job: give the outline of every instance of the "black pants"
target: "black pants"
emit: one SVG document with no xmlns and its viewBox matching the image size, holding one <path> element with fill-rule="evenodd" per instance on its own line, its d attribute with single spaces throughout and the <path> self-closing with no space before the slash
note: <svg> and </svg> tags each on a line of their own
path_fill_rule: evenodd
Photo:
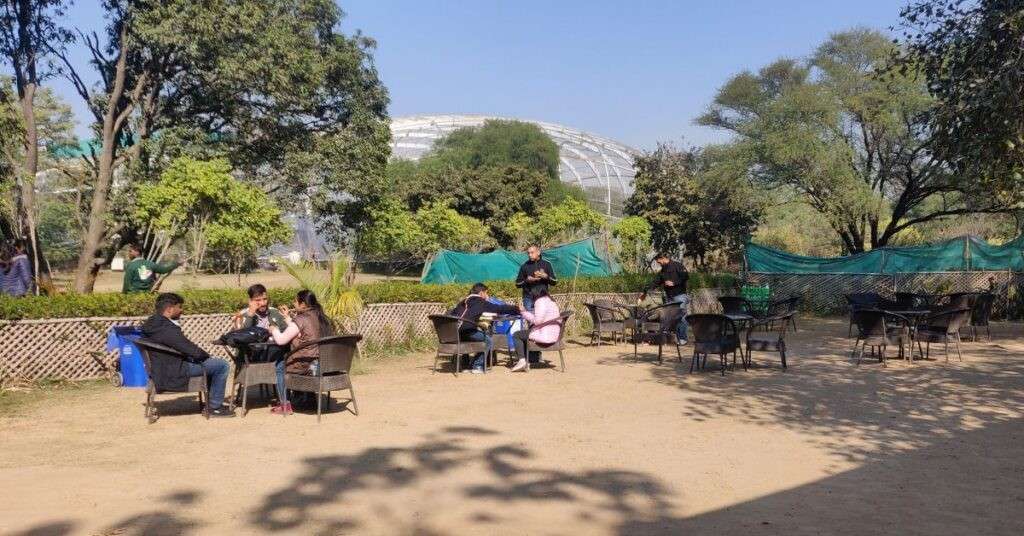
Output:
<svg viewBox="0 0 1024 536">
<path fill-rule="evenodd" d="M 536 351 L 532 352 L 529 352 L 529 356 L 527 356 L 527 351 L 529 340 L 529 331 L 525 330 L 521 330 L 514 333 L 513 336 L 517 357 L 520 359 L 525 359 L 529 357 L 529 363 L 540 363 L 541 353 Z"/>
</svg>

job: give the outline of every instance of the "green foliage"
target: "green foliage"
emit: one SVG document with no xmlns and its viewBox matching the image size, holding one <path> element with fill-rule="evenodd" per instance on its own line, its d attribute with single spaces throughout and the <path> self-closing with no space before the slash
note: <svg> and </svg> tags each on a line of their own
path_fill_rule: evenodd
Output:
<svg viewBox="0 0 1024 536">
<path fill-rule="evenodd" d="M 413 214 L 396 200 L 387 200 L 369 211 L 374 222 L 359 235 L 357 249 L 361 257 L 387 263 L 393 273 L 423 261 L 440 249 L 448 249 L 466 251 L 478 251 L 493 246 L 494 242 L 484 224 L 478 220 L 460 214 L 443 202 L 425 204 Z"/>
<path fill-rule="evenodd" d="M 612 227 L 612 233 L 618 242 L 616 254 L 619 263 L 627 272 L 638 273 L 645 271 L 649 263 L 649 257 L 652 247 L 652 228 L 648 221 L 642 217 L 630 216 L 622 219 Z"/>
<path fill-rule="evenodd" d="M 566 198 L 561 203 L 547 208 L 534 219 L 524 213 L 517 213 L 510 220 L 504 231 L 507 236 L 512 237 L 512 243 L 516 249 L 522 249 L 531 244 L 537 244 L 544 248 L 581 239 L 595 234 L 601 231 L 607 223 L 605 217 L 590 207 L 586 202 L 571 198 Z"/>
<path fill-rule="evenodd" d="M 80 230 L 76 224 L 77 215 L 75 212 L 76 208 L 72 204 L 61 202 L 45 202 L 41 204 L 37 230 L 39 242 L 44 245 L 48 261 L 54 266 L 67 265 L 77 259 L 81 239 Z"/>
<path fill-rule="evenodd" d="M 731 169 L 729 161 L 719 165 L 717 153 L 681 150 L 662 144 L 653 152 L 637 157 L 635 164 L 634 194 L 625 203 L 625 214 L 644 218 L 651 226 L 651 242 L 655 249 L 671 254 L 682 253 L 703 265 L 711 253 L 722 252 L 728 255 L 736 254 L 749 237 L 762 213 L 761 199 L 746 182 L 723 171 Z"/>
<path fill-rule="evenodd" d="M 978 190 L 1001 198 L 1005 203 L 1019 205 L 1024 199 L 1024 104 L 1020 89 L 1024 84 L 1024 57 L 1021 53 L 1024 36 L 1024 9 L 1018 0 L 924 0 L 909 4 L 901 10 L 906 49 L 898 65 L 900 73 L 916 70 L 923 71 L 930 92 L 938 102 L 931 112 L 929 125 L 937 151 L 957 169 L 976 180 Z"/>
<path fill-rule="evenodd" d="M 198 161 L 185 156 L 173 161 L 157 183 L 141 187 L 138 193 L 135 218 L 140 225 L 166 232 L 172 237 L 188 237 L 196 267 L 201 266 L 208 247 L 227 252 L 237 260 L 253 255 L 259 249 L 287 240 L 292 230 L 282 220 L 282 212 L 263 192 L 234 179 L 230 174 L 230 164 L 224 160 Z"/>
<path fill-rule="evenodd" d="M 480 127 L 460 129 L 437 141 L 433 149 L 417 162 L 394 160 L 388 166 L 389 191 L 413 212 L 425 204 L 442 201 L 461 214 L 482 221 L 501 245 L 510 246 L 515 239 L 504 232 L 514 215 L 520 213 L 536 218 L 545 207 L 557 205 L 567 199 L 585 200 L 585 195 L 579 188 L 561 183 L 558 177 L 558 146 L 535 124 L 516 121 L 490 120 Z"/>
<path fill-rule="evenodd" d="M 152 314 L 155 294 L 94 293 L 90 294 L 65 294 L 16 298 L 0 295 L 0 318 L 7 320 L 54 318 L 147 316 Z M 452 305 L 465 296 L 469 285 L 428 285 L 407 281 L 389 281 L 354 285 L 363 304 L 385 303 L 439 302 Z M 202 289 L 177 292 L 185 297 L 185 314 L 211 314 L 237 311 L 247 305 L 248 301 L 244 289 Z M 574 281 L 576 292 L 633 293 L 642 291 L 650 281 L 651 274 L 622 274 L 609 277 L 580 277 Z M 689 289 L 736 287 L 738 278 L 732 274 L 690 273 Z M 512 281 L 486 282 L 495 296 L 510 299 L 520 296 L 521 292 Z M 299 288 L 273 288 L 268 290 L 271 303 L 291 305 Z M 314 293 L 319 283 L 307 278 L 324 278 L 324 275 L 299 275 Z M 556 292 L 568 292 L 570 281 L 564 280 Z M 321 290 L 317 296 L 326 296 L 334 293 Z M 339 281 L 336 270 L 332 270 L 332 280 Z M 336 288 L 344 288 L 340 283 Z"/>
<path fill-rule="evenodd" d="M 308 263 L 297 265 L 285 263 L 285 267 L 288 272 L 303 288 L 311 291 L 317 295 L 326 315 L 334 321 L 337 327 L 350 327 L 357 318 L 363 306 L 363 301 L 358 291 L 349 282 L 351 263 L 341 253 L 335 253 L 330 258 L 326 271 L 320 270 L 314 265 Z"/>
<path fill-rule="evenodd" d="M 754 73 L 742 72 L 720 89 L 708 112 L 699 119 L 700 124 L 729 130 L 736 135 L 735 141 L 715 149 L 729 166 L 731 176 L 752 180 L 768 189 L 783 189 L 821 213 L 848 253 L 884 246 L 904 229 L 923 222 L 959 214 L 1001 210 L 990 197 L 973 195 L 973 184 L 950 172 L 930 149 L 926 117 L 933 103 L 915 70 L 881 76 L 898 50 L 885 35 L 871 30 L 857 29 L 832 35 L 806 63 L 782 59 Z M 927 211 L 925 201 L 932 197 L 942 198 L 939 208 Z"/>
</svg>

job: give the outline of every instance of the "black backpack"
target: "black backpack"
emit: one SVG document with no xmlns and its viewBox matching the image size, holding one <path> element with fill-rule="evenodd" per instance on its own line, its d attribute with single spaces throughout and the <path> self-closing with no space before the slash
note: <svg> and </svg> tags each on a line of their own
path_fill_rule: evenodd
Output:
<svg viewBox="0 0 1024 536">
<path fill-rule="evenodd" d="M 221 343 L 234 348 L 244 347 L 256 343 L 262 343 L 267 341 L 270 337 L 270 332 L 266 329 L 256 326 L 233 330 L 221 336 L 218 340 Z"/>
</svg>

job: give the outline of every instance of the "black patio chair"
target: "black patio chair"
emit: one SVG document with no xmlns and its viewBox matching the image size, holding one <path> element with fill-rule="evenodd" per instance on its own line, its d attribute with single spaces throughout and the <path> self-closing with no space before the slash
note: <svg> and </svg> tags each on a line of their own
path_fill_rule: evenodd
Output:
<svg viewBox="0 0 1024 536">
<path fill-rule="evenodd" d="M 854 322 L 854 312 L 860 310 L 869 309 L 878 309 L 882 307 L 885 300 L 880 294 L 874 293 L 853 293 L 844 295 L 848 305 L 849 318 L 848 337 L 852 337 Z"/>
<path fill-rule="evenodd" d="M 852 322 L 857 328 L 856 337 L 851 357 L 856 357 L 856 364 L 860 364 L 866 347 L 871 347 L 872 356 L 876 354 L 877 348 L 879 362 L 887 366 L 887 347 L 893 345 L 899 347 L 899 356 L 905 358 L 909 354 L 904 352 L 904 345 L 912 344 L 909 319 L 899 315 L 876 309 L 858 309 L 851 313 Z"/>
<path fill-rule="evenodd" d="M 322 402 L 325 394 L 327 399 L 327 409 L 330 410 L 331 392 L 348 389 L 350 393 L 349 401 L 352 405 L 352 413 L 358 416 L 358 409 L 351 379 L 351 367 L 358 350 L 358 343 L 363 337 L 357 334 L 323 337 L 289 352 L 289 355 L 299 350 L 315 345 L 319 350 L 318 364 L 315 375 L 287 373 L 285 377 L 286 390 L 315 393 L 317 397 L 317 422 L 321 422 Z"/>
<path fill-rule="evenodd" d="M 694 370 L 694 365 L 700 361 L 700 356 L 704 355 L 704 361 L 699 368 L 704 368 L 709 354 L 715 354 L 720 356 L 722 374 L 724 377 L 728 363 L 727 355 L 731 353 L 733 357 L 733 368 L 735 368 L 736 357 L 740 347 L 740 342 L 735 322 L 724 314 L 692 314 L 686 316 L 690 331 L 690 342 L 693 346 L 693 355 L 691 359 L 690 372 Z M 745 358 L 743 364 L 746 369 Z"/>
<path fill-rule="evenodd" d="M 756 321 L 749 326 L 746 333 L 746 353 L 744 367 L 752 366 L 752 351 L 767 352 L 779 352 L 782 368 L 787 370 L 787 351 L 785 341 L 785 336 L 794 312 L 786 312 L 779 315 Z M 758 324 L 762 324 L 770 326 L 768 333 L 761 335 L 755 335 L 754 332 Z M 772 328 L 778 322 L 778 327 Z"/>
<path fill-rule="evenodd" d="M 603 342 L 603 335 L 608 332 L 611 336 L 613 344 L 616 342 L 616 334 L 623 340 L 625 339 L 625 326 L 626 314 L 620 306 L 617 306 L 609 300 L 596 300 L 592 303 L 583 303 L 588 310 L 593 326 L 591 333 L 591 344 L 597 343 L 600 346 Z"/>
<path fill-rule="evenodd" d="M 152 376 L 153 364 L 155 360 L 172 360 L 184 361 L 187 357 L 178 351 L 163 345 L 140 338 L 134 341 L 142 356 L 147 376 L 147 384 L 145 390 L 146 396 L 144 416 L 150 425 L 158 419 L 154 403 L 155 395 L 167 393 L 197 393 L 200 410 L 205 418 L 209 419 L 209 401 L 208 382 L 205 372 L 200 376 L 190 377 L 185 390 L 170 390 L 156 384 Z"/>
<path fill-rule="evenodd" d="M 790 296 L 788 298 L 772 302 L 769 306 L 767 315 L 765 318 L 770 320 L 768 323 L 758 322 L 759 325 L 767 326 L 768 330 L 773 330 L 775 321 L 774 318 L 786 316 L 787 326 L 792 326 L 794 332 L 797 331 L 796 317 L 799 310 L 799 307 L 803 300 L 801 296 Z"/>
<path fill-rule="evenodd" d="M 970 323 L 972 334 L 972 340 L 978 341 L 978 328 L 983 327 L 985 328 L 988 340 L 991 342 L 992 338 L 989 324 L 996 295 L 988 292 L 979 295 L 971 311 Z"/>
<path fill-rule="evenodd" d="M 640 330 L 634 333 L 634 359 L 638 358 L 638 344 L 642 342 L 658 346 L 658 364 L 663 362 L 663 346 L 670 343 L 676 346 L 679 361 L 682 362 L 680 347 L 676 331 L 679 323 L 683 318 L 682 310 L 679 303 L 666 303 L 651 311 L 657 311 L 657 321 L 651 321 L 649 315 L 647 320 L 640 324 Z"/>
<path fill-rule="evenodd" d="M 895 309 L 904 310 L 914 310 L 927 309 L 931 307 L 934 299 L 933 295 L 909 292 L 898 292 L 894 294 Z"/>
<path fill-rule="evenodd" d="M 971 309 L 967 308 L 959 309 L 944 310 L 920 320 L 915 335 L 915 340 L 918 344 L 918 348 L 926 358 L 930 357 L 930 344 L 942 342 L 945 348 L 946 360 L 949 361 L 949 343 L 954 341 L 959 360 L 962 361 L 960 329 L 970 321 Z M 925 342 L 925 350 L 921 350 L 921 342 Z"/>
<path fill-rule="evenodd" d="M 226 348 L 235 365 L 233 385 L 232 404 L 239 403 L 242 409 L 241 414 L 243 418 L 247 415 L 248 392 L 250 386 L 259 386 L 262 394 L 265 388 L 268 398 L 272 388 L 276 390 L 276 363 L 272 361 L 265 361 L 253 360 L 253 349 L 245 347 L 234 347 L 225 344 L 219 340 L 215 340 L 212 344 Z"/>
<path fill-rule="evenodd" d="M 436 314 L 429 316 L 438 338 L 438 346 L 433 367 L 433 373 L 437 372 L 437 364 L 442 355 L 453 357 L 453 368 L 456 375 L 461 371 L 461 356 L 486 352 L 486 342 L 462 341 L 460 337 L 460 327 L 464 320 L 458 317 L 447 315 Z M 490 357 L 485 356 L 485 367 Z"/>
</svg>

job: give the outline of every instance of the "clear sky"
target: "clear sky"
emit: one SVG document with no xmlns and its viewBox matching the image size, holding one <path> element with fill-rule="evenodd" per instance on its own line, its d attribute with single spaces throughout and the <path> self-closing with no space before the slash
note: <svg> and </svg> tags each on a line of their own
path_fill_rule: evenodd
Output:
<svg viewBox="0 0 1024 536">
<path fill-rule="evenodd" d="M 431 113 L 481 113 L 550 121 L 608 137 L 641 149 L 651 149 L 659 140 L 700 144 L 722 139 L 723 134 L 693 124 L 693 119 L 705 109 L 717 88 L 736 72 L 759 67 L 780 57 L 805 57 L 832 32 L 860 25 L 887 31 L 895 23 L 904 0 L 547 0 L 340 0 L 340 5 L 347 15 L 341 26 L 346 33 L 359 29 L 379 42 L 374 56 L 383 81 L 391 93 L 391 116 Z M 69 13 L 72 24 L 99 29 L 98 0 L 79 0 Z M 59 91 L 81 111 L 82 105 L 66 83 L 54 81 Z"/>
</svg>

